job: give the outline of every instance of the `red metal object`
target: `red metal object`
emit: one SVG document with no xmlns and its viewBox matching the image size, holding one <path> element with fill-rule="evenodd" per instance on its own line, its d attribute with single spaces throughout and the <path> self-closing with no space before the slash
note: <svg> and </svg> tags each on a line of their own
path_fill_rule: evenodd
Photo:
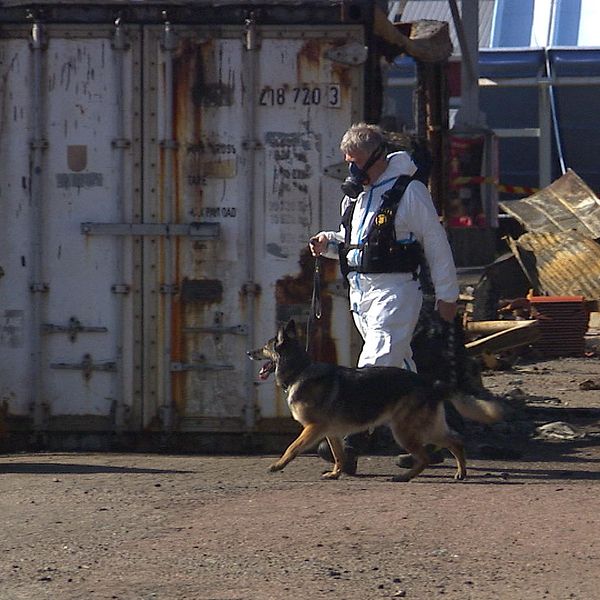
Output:
<svg viewBox="0 0 600 600">
<path fill-rule="evenodd" d="M 585 343 L 584 336 L 588 327 L 589 313 L 586 308 L 584 296 L 530 296 L 531 316 L 539 320 L 540 338 L 532 345 L 546 357 L 571 356 L 583 356 L 585 351 Z"/>
</svg>

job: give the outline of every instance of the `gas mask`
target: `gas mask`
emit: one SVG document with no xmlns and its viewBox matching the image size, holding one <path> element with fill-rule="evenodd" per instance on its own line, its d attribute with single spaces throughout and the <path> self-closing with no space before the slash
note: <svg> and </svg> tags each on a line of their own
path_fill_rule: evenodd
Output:
<svg viewBox="0 0 600 600">
<path fill-rule="evenodd" d="M 346 196 L 354 199 L 358 197 L 364 188 L 363 185 L 368 179 L 368 171 L 375 162 L 384 154 L 386 147 L 384 143 L 383 143 L 374 150 L 367 160 L 364 166 L 360 169 L 353 161 L 349 165 L 349 175 L 344 181 L 341 186 L 342 190 Z"/>
</svg>

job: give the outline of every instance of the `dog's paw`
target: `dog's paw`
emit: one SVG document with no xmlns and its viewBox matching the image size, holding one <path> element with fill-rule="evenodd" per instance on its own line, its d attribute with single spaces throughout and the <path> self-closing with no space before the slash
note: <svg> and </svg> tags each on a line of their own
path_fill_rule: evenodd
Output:
<svg viewBox="0 0 600 600">
<path fill-rule="evenodd" d="M 393 482 L 407 482 L 411 480 L 411 476 L 407 473 L 403 473 L 405 474 L 399 474 L 392 477 L 391 480 Z"/>
<path fill-rule="evenodd" d="M 462 473 L 459 471 L 458 470 L 454 476 L 454 479 L 457 481 L 464 481 L 466 478 L 466 473 Z"/>
<path fill-rule="evenodd" d="M 324 479 L 337 479 L 340 477 L 341 471 L 326 471 L 322 473 L 321 478 Z"/>
<path fill-rule="evenodd" d="M 282 470 L 283 468 L 283 466 L 277 463 L 273 463 L 273 464 L 269 466 L 268 471 L 271 472 L 277 472 Z"/>
</svg>

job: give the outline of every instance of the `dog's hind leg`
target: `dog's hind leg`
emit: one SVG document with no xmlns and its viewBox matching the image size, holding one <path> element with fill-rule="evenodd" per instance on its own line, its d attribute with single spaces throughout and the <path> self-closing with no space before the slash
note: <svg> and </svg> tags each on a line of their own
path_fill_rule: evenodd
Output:
<svg viewBox="0 0 600 600">
<path fill-rule="evenodd" d="M 324 437 L 324 431 L 322 426 L 310 424 L 305 426 L 300 434 L 289 446 L 279 460 L 274 463 L 268 468 L 272 472 L 281 470 L 299 454 L 316 443 Z"/>
<path fill-rule="evenodd" d="M 432 436 L 431 442 L 440 447 L 447 448 L 456 459 L 457 467 L 457 471 L 454 477 L 457 480 L 464 480 L 467 474 L 464 447 L 462 440 L 459 434 L 454 431 L 448 426 L 444 416 L 443 420 L 438 421 L 438 426 L 436 434 Z"/>
<path fill-rule="evenodd" d="M 326 438 L 329 445 L 334 459 L 334 465 L 332 471 L 327 471 L 322 474 L 322 478 L 327 479 L 337 479 L 341 475 L 344 456 L 344 450 L 342 442 L 338 437 L 330 436 Z"/>
<path fill-rule="evenodd" d="M 465 453 L 463 444 L 461 439 L 458 435 L 450 433 L 442 445 L 444 446 L 449 450 L 456 459 L 457 467 L 457 471 L 454 477 L 457 480 L 464 480 L 467 474 Z"/>
<path fill-rule="evenodd" d="M 397 422 L 390 422 L 389 426 L 396 442 L 409 453 L 411 454 L 414 460 L 413 465 L 409 470 L 393 477 L 391 481 L 398 482 L 407 482 L 422 472 L 429 464 L 429 455 L 422 440 L 413 435 L 407 435 L 405 425 L 401 419 Z"/>
</svg>

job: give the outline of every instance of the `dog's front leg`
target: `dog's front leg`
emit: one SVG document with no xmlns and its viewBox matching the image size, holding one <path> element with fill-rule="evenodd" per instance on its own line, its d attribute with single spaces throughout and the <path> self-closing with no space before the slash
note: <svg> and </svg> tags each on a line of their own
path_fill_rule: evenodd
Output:
<svg viewBox="0 0 600 600">
<path fill-rule="evenodd" d="M 314 424 L 310 424 L 305 426 L 300 434 L 289 446 L 279 460 L 272 464 L 268 469 L 272 472 L 281 470 L 299 454 L 306 449 L 320 440 L 323 436 L 323 428 Z"/>
<path fill-rule="evenodd" d="M 322 474 L 322 478 L 327 479 L 338 479 L 342 471 L 342 466 L 344 458 L 344 451 L 342 441 L 337 437 L 328 436 L 327 439 L 329 445 L 334 459 L 334 465 L 332 471 L 327 471 Z"/>
</svg>

